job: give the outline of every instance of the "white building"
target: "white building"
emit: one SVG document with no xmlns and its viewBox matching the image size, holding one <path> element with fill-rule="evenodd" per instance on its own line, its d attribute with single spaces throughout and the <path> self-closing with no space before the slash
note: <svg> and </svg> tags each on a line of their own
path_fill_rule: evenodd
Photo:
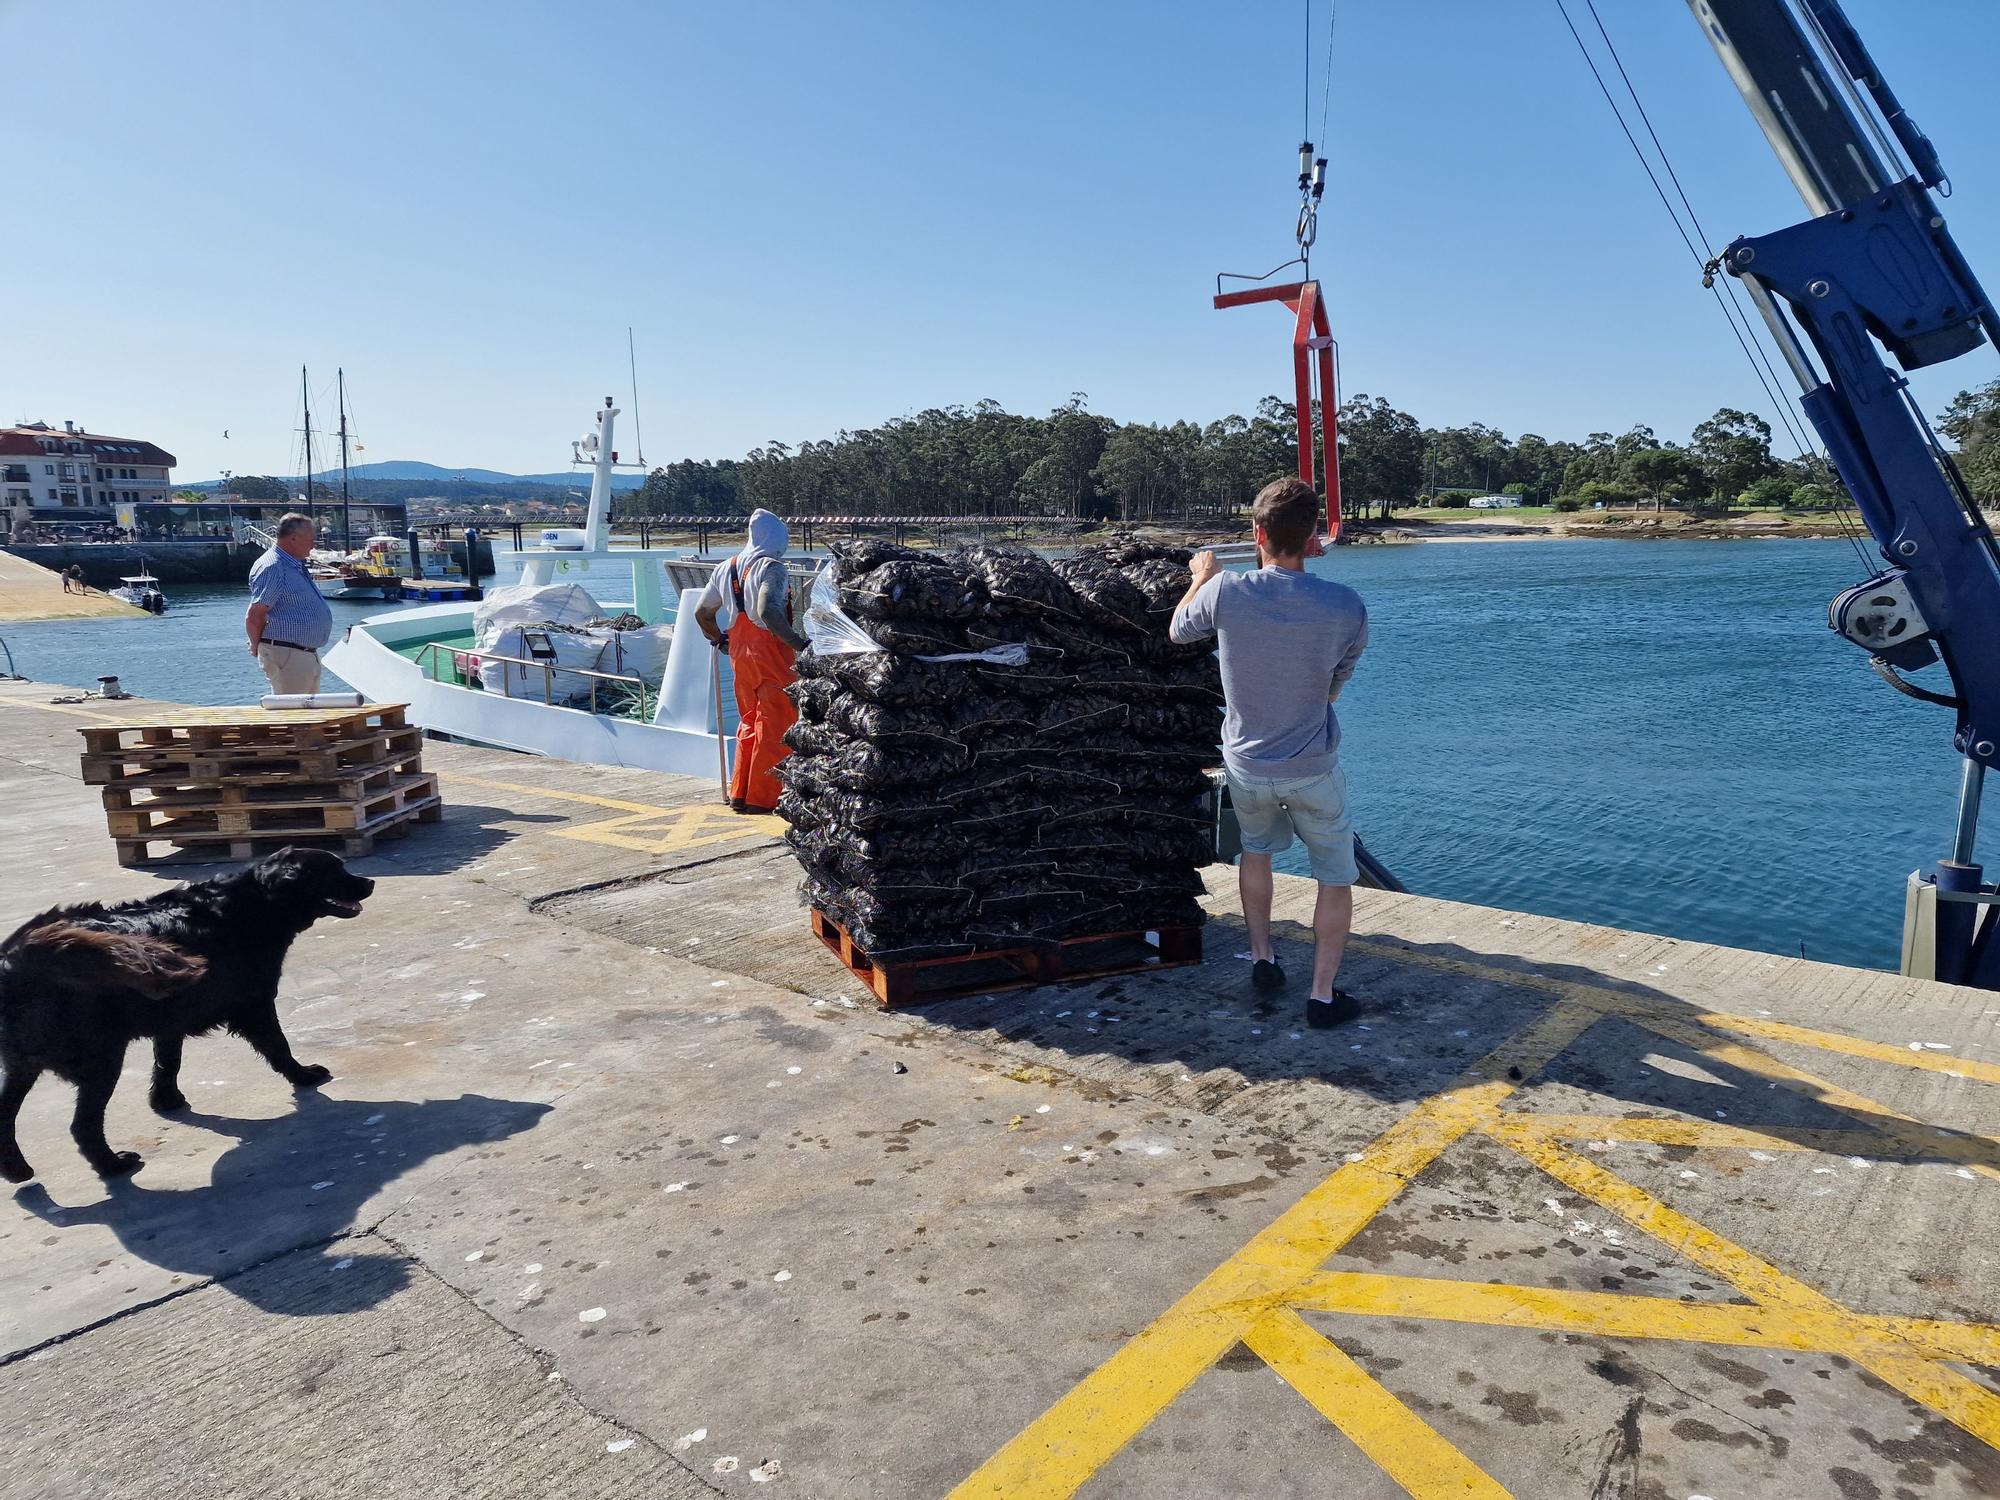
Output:
<svg viewBox="0 0 2000 1500">
<path fill-rule="evenodd" d="M 59 430 L 41 422 L 0 429 L 0 519 L 9 531 L 31 522 L 39 525 L 114 522 L 118 506 L 169 500 L 174 456 L 150 442 L 88 432 L 67 420 Z"/>
</svg>

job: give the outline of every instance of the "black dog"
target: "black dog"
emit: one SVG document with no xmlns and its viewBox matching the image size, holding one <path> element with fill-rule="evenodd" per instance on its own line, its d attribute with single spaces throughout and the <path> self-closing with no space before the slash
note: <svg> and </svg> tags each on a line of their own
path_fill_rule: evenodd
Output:
<svg viewBox="0 0 2000 1500">
<path fill-rule="evenodd" d="M 33 918 L 0 945 L 0 1176 L 19 1183 L 34 1175 L 16 1141 L 16 1120 L 24 1098 L 45 1069 L 77 1085 L 72 1135 L 89 1164 L 106 1179 L 131 1172 L 141 1164 L 137 1153 L 112 1151 L 104 1136 L 104 1118 L 130 1041 L 149 1036 L 155 1045 L 150 1105 L 163 1114 L 187 1107 L 178 1084 L 183 1039 L 222 1027 L 244 1038 L 278 1073 L 297 1088 L 315 1087 L 333 1077 L 325 1067 L 303 1065 L 293 1058 L 274 1005 L 284 960 L 294 939 L 322 916 L 357 917 L 375 882 L 348 872 L 337 855 L 288 847 L 236 873 L 180 886 L 147 899 L 110 906 L 88 903 L 57 908 Z"/>
</svg>

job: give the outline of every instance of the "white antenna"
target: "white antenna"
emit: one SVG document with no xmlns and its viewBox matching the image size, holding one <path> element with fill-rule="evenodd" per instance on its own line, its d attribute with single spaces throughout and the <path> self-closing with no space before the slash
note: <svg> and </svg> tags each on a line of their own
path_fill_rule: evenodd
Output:
<svg viewBox="0 0 2000 1500">
<path fill-rule="evenodd" d="M 635 444 L 638 450 L 638 465 L 644 468 L 643 439 L 640 426 L 638 397 L 636 387 L 636 359 L 632 327 L 628 324 L 628 359 L 630 366 L 633 397 L 633 425 Z"/>
</svg>

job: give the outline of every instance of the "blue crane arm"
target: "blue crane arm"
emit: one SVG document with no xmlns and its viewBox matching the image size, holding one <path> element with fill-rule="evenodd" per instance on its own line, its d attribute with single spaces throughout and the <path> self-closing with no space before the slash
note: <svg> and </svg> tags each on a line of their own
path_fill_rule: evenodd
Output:
<svg viewBox="0 0 2000 1500">
<path fill-rule="evenodd" d="M 1932 927 L 1906 919 L 1905 971 L 2000 989 L 2000 891 L 1986 884 L 1973 852 L 1984 771 L 2000 762 L 2000 549 L 1951 458 L 1937 443 L 1901 372 L 1938 364 L 2000 340 L 1995 310 L 1950 233 L 1931 191 L 1946 182 L 1938 153 L 1904 110 L 1835 0 L 1687 0 L 1812 215 L 1775 233 L 1734 240 L 1717 260 L 1742 283 L 1803 389 L 1801 403 L 1880 549 L 1885 568 L 1831 601 L 1828 623 L 1872 655 L 1877 670 L 1901 690 L 1955 710 L 1954 748 L 1966 759 L 1953 854 L 1912 879 L 1909 911 L 1920 911 L 1920 888 L 1935 907 Z M 1899 674 L 1941 661 L 1952 686 L 1949 694 L 1918 688 Z"/>
<path fill-rule="evenodd" d="M 1835 0 L 1689 0 L 1690 5 L 1814 217 L 1770 234 L 1737 239 L 1720 260 L 1742 281 L 1804 389 L 1803 406 L 1882 552 L 1886 570 L 1834 600 L 1829 621 L 1891 668 L 1915 669 L 1941 659 L 1951 679 L 1957 716 L 1955 748 L 1984 767 L 2000 760 L 2000 549 L 1885 352 L 1904 370 L 1934 365 L 2000 339 L 1994 309 L 1951 236 L 1930 190 L 1945 181 L 1936 151 L 1900 105 Z M 1855 85 L 1865 90 L 1914 169 L 1900 174 L 1891 142 Z"/>
</svg>

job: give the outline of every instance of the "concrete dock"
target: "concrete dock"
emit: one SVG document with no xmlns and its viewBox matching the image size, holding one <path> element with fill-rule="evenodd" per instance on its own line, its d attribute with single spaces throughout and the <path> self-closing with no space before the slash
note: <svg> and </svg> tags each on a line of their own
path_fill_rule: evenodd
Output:
<svg viewBox="0 0 2000 1500">
<path fill-rule="evenodd" d="M 2000 995 L 1415 897 L 1360 892 L 1347 984 L 1368 1008 L 1358 1025 L 1320 1033 L 1299 1026 L 1302 989 L 1276 1003 L 1249 991 L 1230 871 L 1214 871 L 1205 965 L 883 1013 L 808 933 L 775 821 L 729 815 L 710 783 L 434 744 L 448 815 L 356 864 L 380 884 L 361 919 L 321 923 L 294 948 L 280 1003 L 295 1051 L 337 1077 L 297 1097 L 234 1038 L 189 1043 L 184 1115 L 152 1115 L 137 1047 L 109 1115 L 112 1145 L 146 1156 L 138 1176 L 106 1188 L 68 1140 L 69 1088 L 44 1080 L 23 1110 L 20 1142 L 41 1175 L 0 1204 L 0 1497 L 668 1496 L 781 1492 L 824 1497 L 1499 1497 L 1564 1500 L 1959 1500 L 2000 1490 Z M 138 705 L 50 704 L 61 688 L 0 683 L 0 932 L 61 899 L 136 897 L 203 870 L 120 870 L 96 791 L 77 779 L 78 728 Z M 1280 881 L 1282 955 L 1302 974 L 1312 887 Z"/>
<path fill-rule="evenodd" d="M 36 563 L 0 549 L 0 623 L 36 620 L 80 619 L 123 616 L 142 617 L 145 612 L 94 588 L 79 592 L 64 592 L 60 574 Z"/>
</svg>

